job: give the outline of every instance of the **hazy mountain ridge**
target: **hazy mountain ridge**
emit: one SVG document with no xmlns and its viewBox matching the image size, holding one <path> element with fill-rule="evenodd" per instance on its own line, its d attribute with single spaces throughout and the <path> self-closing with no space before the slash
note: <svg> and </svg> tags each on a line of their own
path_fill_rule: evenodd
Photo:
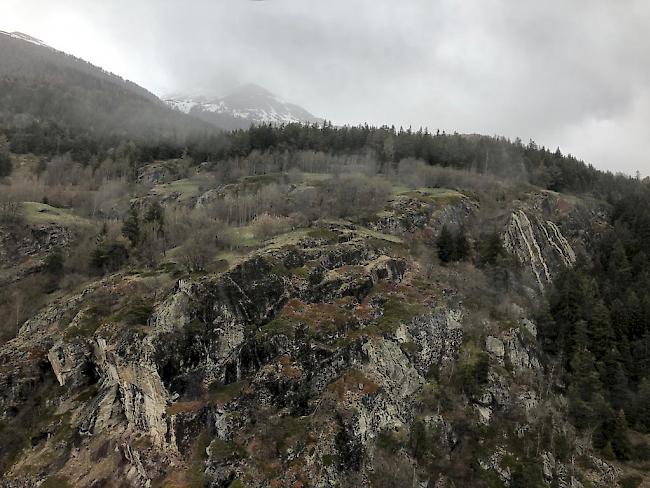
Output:
<svg viewBox="0 0 650 488">
<path fill-rule="evenodd" d="M 13 31 L 15 32 L 8 32 L 0 30 L 0 35 L 3 35 L 29 42 L 33 44 L 45 47 L 51 47 L 42 41 L 38 39 L 28 35 L 21 32 Z"/>
<path fill-rule="evenodd" d="M 165 101 L 169 106 L 182 112 L 199 118 L 225 129 L 246 128 L 252 124 L 269 123 L 275 124 L 298 123 L 321 123 L 323 119 L 316 117 L 305 109 L 297 105 L 286 101 L 262 87 L 252 84 L 240 86 L 228 94 L 222 97 L 191 96 L 177 95 L 165 97 Z"/>
<path fill-rule="evenodd" d="M 51 146 L 63 152 L 83 153 L 87 151 L 89 134 L 106 138 L 122 137 L 135 138 L 185 137 L 188 133 L 211 129 L 207 124 L 170 109 L 155 95 L 136 84 L 104 70 L 88 62 L 52 48 L 25 34 L 3 32 L 0 36 L 0 129 L 10 137 L 13 149 L 19 152 L 47 152 Z"/>
</svg>

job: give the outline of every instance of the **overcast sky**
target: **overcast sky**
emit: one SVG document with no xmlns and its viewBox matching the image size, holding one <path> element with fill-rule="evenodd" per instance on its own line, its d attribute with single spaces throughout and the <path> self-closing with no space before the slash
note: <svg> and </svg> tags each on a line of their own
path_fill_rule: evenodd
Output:
<svg viewBox="0 0 650 488">
<path fill-rule="evenodd" d="M 603 169 L 650 174 L 650 1 L 646 0 L 267 0 L 0 0 L 0 30 L 21 31 L 138 83 L 159 95 L 175 92 L 217 95 L 240 83 L 254 82 L 334 123 L 380 123 L 522 138 L 569 152 Z"/>
</svg>

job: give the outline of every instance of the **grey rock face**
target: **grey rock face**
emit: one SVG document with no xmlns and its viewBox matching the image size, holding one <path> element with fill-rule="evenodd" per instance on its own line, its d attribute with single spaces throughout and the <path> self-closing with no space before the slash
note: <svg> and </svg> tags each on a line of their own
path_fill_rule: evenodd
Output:
<svg viewBox="0 0 650 488">
<path fill-rule="evenodd" d="M 557 271 L 563 267 L 573 265 L 576 259 L 575 253 L 565 237 L 561 233 L 557 225 L 551 221 L 542 221 L 535 217 L 529 215 L 521 209 L 512 213 L 504 235 L 504 245 L 507 250 L 516 256 L 520 262 L 528 265 L 541 289 L 550 282 Z"/>
</svg>

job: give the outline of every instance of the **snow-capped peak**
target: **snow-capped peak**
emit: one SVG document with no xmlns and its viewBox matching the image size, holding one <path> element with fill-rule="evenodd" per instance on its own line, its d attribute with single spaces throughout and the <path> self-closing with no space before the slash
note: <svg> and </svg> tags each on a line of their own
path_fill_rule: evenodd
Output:
<svg viewBox="0 0 650 488">
<path fill-rule="evenodd" d="M 193 115 L 227 129 L 240 128 L 245 128 L 253 124 L 266 123 L 281 124 L 301 122 L 306 123 L 318 123 L 322 121 L 301 107 L 287 102 L 264 88 L 254 84 L 247 84 L 239 87 L 222 97 L 213 98 L 202 96 L 180 96 L 166 97 L 165 102 L 170 106 L 185 113 Z"/>
</svg>

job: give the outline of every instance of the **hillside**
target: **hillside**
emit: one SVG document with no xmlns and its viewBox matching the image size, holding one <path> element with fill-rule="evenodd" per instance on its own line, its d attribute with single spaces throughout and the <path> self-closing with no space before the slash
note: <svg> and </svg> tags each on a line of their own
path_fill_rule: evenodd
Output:
<svg viewBox="0 0 650 488">
<path fill-rule="evenodd" d="M 239 86 L 225 96 L 216 98 L 204 97 L 175 96 L 166 98 L 165 102 L 171 107 L 227 130 L 240 129 L 246 129 L 253 124 L 258 124 L 322 123 L 324 119 L 319 119 L 300 106 L 286 102 L 260 86 L 250 84 Z"/>
<path fill-rule="evenodd" d="M 537 147 L 490 137 L 418 133 L 370 127 L 256 127 L 182 148 L 179 158 L 151 161 L 116 157 L 94 167 L 53 155 L 43 165 L 37 156 L 10 154 L 15 170 L 5 181 L 0 214 L 0 316 L 4 317 L 0 350 L 0 468 L 7 486 L 252 486 L 443 486 L 448 487 L 647 486 L 650 466 L 648 352 L 648 299 L 647 218 L 637 211 L 650 201 L 647 186 L 635 180 L 603 174 L 572 158 Z"/>
<path fill-rule="evenodd" d="M 21 33 L 11 34 L 0 32 L 0 130 L 11 136 L 13 150 L 17 152 L 33 152 L 44 153 L 73 151 L 88 154 L 101 138 L 113 141 L 126 139 L 155 140 L 166 139 L 180 141 L 191 133 L 209 130 L 207 125 L 170 109 L 154 95 L 133 83 L 107 72 L 82 60 L 53 49 Z"/>
</svg>

